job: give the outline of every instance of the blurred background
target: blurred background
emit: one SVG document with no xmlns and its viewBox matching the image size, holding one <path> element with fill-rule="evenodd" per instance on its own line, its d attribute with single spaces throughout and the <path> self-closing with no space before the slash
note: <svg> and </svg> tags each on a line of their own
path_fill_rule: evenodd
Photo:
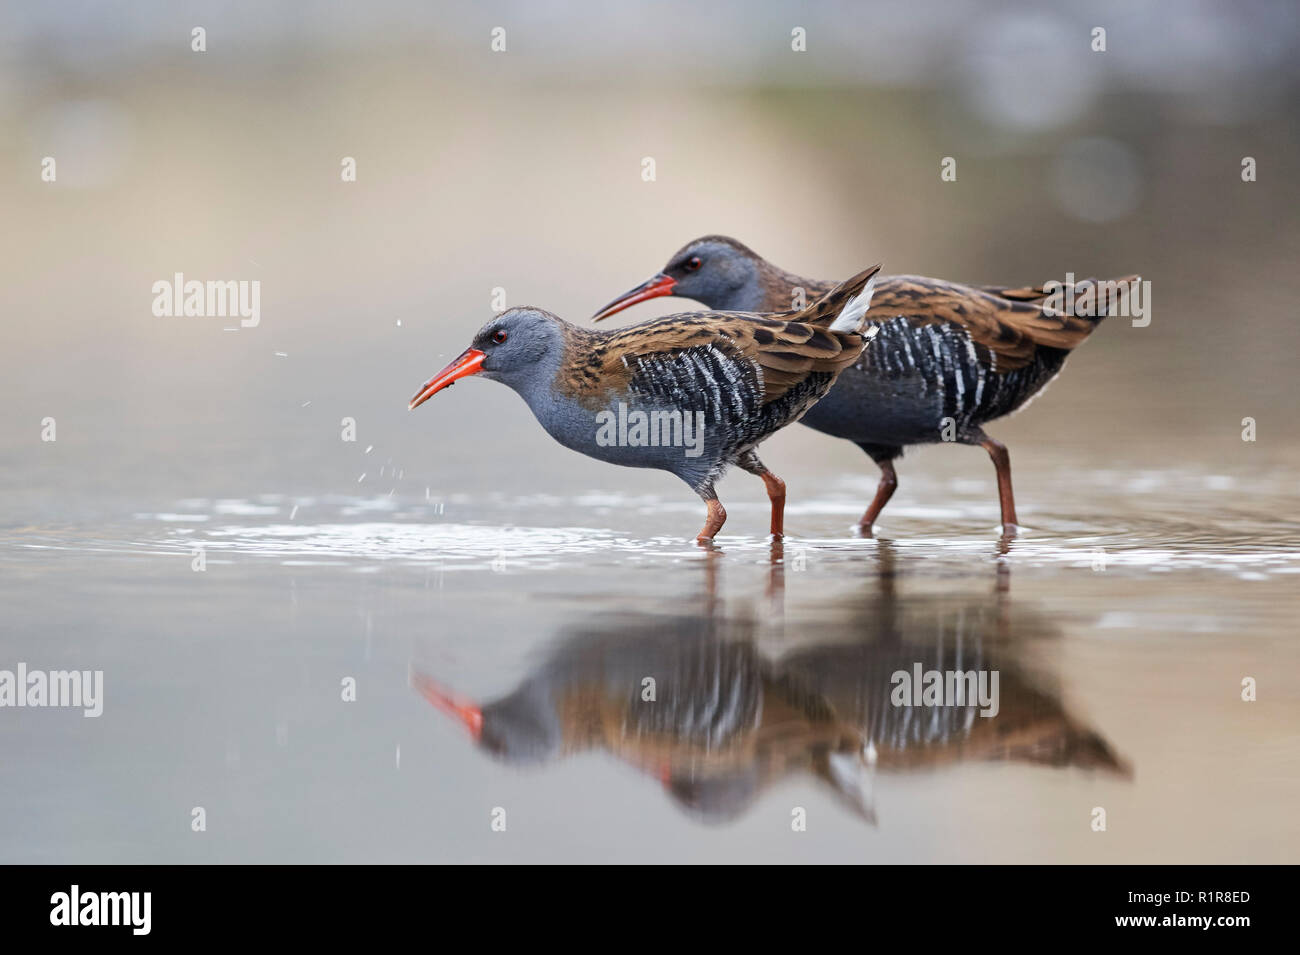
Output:
<svg viewBox="0 0 1300 955">
<path fill-rule="evenodd" d="M 490 8 L 382 0 L 372 3 L 5 3 L 0 41 L 0 165 L 5 225 L 1 436 L 6 505 L 64 515 L 125 485 L 183 497 L 277 490 L 293 494 L 351 488 L 367 445 L 396 461 L 410 489 L 475 490 L 485 469 L 500 490 L 563 486 L 567 480 L 657 490 L 671 477 L 610 468 L 557 450 L 507 390 L 472 382 L 410 416 L 405 399 L 490 317 L 493 288 L 582 324 L 607 299 L 653 272 L 686 240 L 711 231 L 732 234 L 787 270 L 816 277 L 846 276 L 864 265 L 984 284 L 1027 284 L 1076 275 L 1141 274 L 1153 284 L 1150 327 L 1108 321 L 1033 411 L 992 428 L 1025 467 L 1038 458 L 1157 466 L 1174 459 L 1244 467 L 1296 463 L 1297 244 L 1299 11 L 1293 3 L 821 3 L 497 4 Z M 227 333 L 221 319 L 154 317 L 151 284 L 181 271 L 189 278 L 261 280 L 261 326 Z M 826 461 L 836 470 L 868 466 L 853 446 L 791 428 L 767 446 L 772 460 Z M 84 480 L 54 501 L 40 492 L 73 470 Z M 628 321 L 690 306 L 676 301 L 642 305 Z M 985 468 L 942 450 L 927 467 Z M 339 441 L 341 417 L 357 418 L 358 444 Z M 58 420 L 58 444 L 40 444 L 42 417 Z M 1242 417 L 1257 418 L 1258 443 L 1240 442 Z M 342 157 L 356 158 L 357 182 L 340 181 Z M 957 182 L 940 181 L 940 161 L 957 159 Z M 57 183 L 41 181 L 44 156 L 57 159 Z M 192 27 L 205 27 L 207 52 L 191 51 Z M 1241 181 L 1244 156 L 1257 160 L 1258 182 Z M 791 51 L 793 28 L 806 29 L 807 52 Z M 657 181 L 642 181 L 642 157 L 655 158 Z M 506 52 L 491 51 L 491 30 L 505 29 Z M 1106 29 L 1106 52 L 1091 50 L 1096 26 Z"/>
<path fill-rule="evenodd" d="M 0 4 L 0 663 L 106 669 L 105 717 L 28 710 L 0 718 L 0 857 L 8 861 L 572 860 L 1295 861 L 1300 716 L 1295 477 L 1299 465 L 1300 9 L 1293 1 L 760 3 L 84 2 Z M 494 290 L 579 323 L 704 233 L 732 234 L 787 271 L 829 279 L 881 260 L 886 271 L 1005 286 L 1138 272 L 1151 283 L 1150 325 L 1108 319 L 1030 409 L 987 430 L 1010 447 L 1025 537 L 999 552 L 993 470 L 978 448 L 909 451 L 878 541 L 849 536 L 879 477 L 859 449 L 797 426 L 775 435 L 763 457 L 790 485 L 791 574 L 769 559 L 762 485 L 739 474 L 719 487 L 730 514 L 721 568 L 689 544 L 703 510 L 676 478 L 589 461 L 554 444 L 508 388 L 470 380 L 410 414 L 406 400 L 492 316 Z M 408 682 L 414 669 L 487 701 L 533 686 L 591 695 L 592 671 L 637 674 L 651 666 L 690 672 L 811 714 L 807 744 L 710 787 L 705 764 L 610 714 L 611 735 L 526 776 L 475 747 Z M 977 645 L 1025 678 L 1007 708 L 1046 741 L 1087 740 L 1091 757 L 1024 760 L 956 738 L 934 766 L 899 761 L 877 807 L 855 790 L 817 788 L 832 724 L 837 742 L 862 701 L 850 679 L 900 659 L 897 640 L 936 656 Z M 261 282 L 261 323 L 153 315 L 154 282 L 186 279 Z M 487 807 L 517 811 L 516 840 L 491 840 Z M 814 809 L 807 842 L 789 840 L 790 803 Z M 1100 802 L 1112 812 L 1115 839 L 1090 832 L 1087 813 Z M 659 299 L 613 321 L 637 321 L 691 306 Z M 213 815 L 213 839 L 192 838 L 189 811 L 200 803 Z M 360 678 L 359 703 L 339 704 L 342 675 Z M 1241 676 L 1260 678 L 1260 702 L 1239 702 Z M 714 642 L 762 650 L 763 661 L 714 651 Z"/>
</svg>

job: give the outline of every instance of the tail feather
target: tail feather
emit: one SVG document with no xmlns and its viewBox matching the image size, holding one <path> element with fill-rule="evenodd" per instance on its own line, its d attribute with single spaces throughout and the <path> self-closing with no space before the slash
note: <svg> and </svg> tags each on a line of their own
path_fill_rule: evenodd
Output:
<svg viewBox="0 0 1300 955">
<path fill-rule="evenodd" d="M 1092 306 L 1084 311 L 1088 313 L 1082 316 L 1089 319 L 1095 324 L 1110 315 L 1109 305 L 1115 304 L 1118 308 L 1122 308 L 1134 284 L 1140 281 L 1140 276 L 1135 274 L 1113 279 L 1101 280 L 1091 277 L 1076 281 L 1073 287 L 1073 294 L 1076 300 L 1081 296 L 1091 294 Z"/>
<path fill-rule="evenodd" d="M 1058 295 L 1067 287 L 1063 283 L 1055 282 L 1037 286 L 1015 287 L 993 286 L 978 286 L 979 290 L 991 296 L 1009 301 L 1036 304 L 1041 304 L 1048 299 Z M 1119 296 L 1125 296 L 1132 283 L 1140 281 L 1140 275 L 1128 275 L 1116 279 L 1102 280 L 1092 277 L 1077 280 L 1072 284 L 1076 295 L 1081 294 L 1090 287 L 1099 286 L 1102 293 L 1106 295 L 1111 287 L 1118 287 Z M 1104 311 L 1093 317 L 1099 320 L 1107 316 Z"/>
<path fill-rule="evenodd" d="M 878 264 L 859 273 L 826 293 L 803 309 L 789 316 L 790 321 L 825 327 L 837 332 L 862 333 L 875 287 L 875 278 L 882 266 Z"/>
<path fill-rule="evenodd" d="M 830 330 L 852 333 L 860 332 L 864 323 L 865 316 L 870 307 L 877 279 L 873 276 L 866 284 L 861 291 L 848 300 L 830 326 Z"/>
</svg>

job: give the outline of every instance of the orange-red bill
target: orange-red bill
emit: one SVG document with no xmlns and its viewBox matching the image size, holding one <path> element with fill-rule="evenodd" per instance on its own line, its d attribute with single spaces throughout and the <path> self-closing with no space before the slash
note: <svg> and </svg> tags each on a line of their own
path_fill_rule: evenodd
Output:
<svg viewBox="0 0 1300 955">
<path fill-rule="evenodd" d="M 479 372 L 485 357 L 485 352 L 470 348 L 463 353 L 422 386 L 420 390 L 409 402 L 409 409 L 413 410 L 441 390 L 462 378 Z"/>
<path fill-rule="evenodd" d="M 677 281 L 666 274 L 660 273 L 610 302 L 593 316 L 593 321 L 599 321 L 633 305 L 653 298 L 672 294 Z"/>
<path fill-rule="evenodd" d="M 449 692 L 421 673 L 412 673 L 412 683 L 427 700 L 440 710 L 457 718 L 469 731 L 476 742 L 481 736 L 483 719 L 480 707 Z"/>
</svg>

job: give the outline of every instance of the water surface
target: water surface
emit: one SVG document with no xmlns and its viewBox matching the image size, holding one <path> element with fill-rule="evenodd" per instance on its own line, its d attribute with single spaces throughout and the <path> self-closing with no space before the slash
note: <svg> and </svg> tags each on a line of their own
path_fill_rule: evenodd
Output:
<svg viewBox="0 0 1300 955">
<path fill-rule="evenodd" d="M 1294 634 L 1300 565 L 1296 522 L 1278 519 L 1290 489 L 1261 477 L 1096 470 L 1073 511 L 1022 508 L 1029 527 L 1012 541 L 998 537 L 990 481 L 916 477 L 871 540 L 848 531 L 871 484 L 866 474 L 830 482 L 826 494 L 792 503 L 784 544 L 749 535 L 765 525 L 761 501 L 738 501 L 714 551 L 689 542 L 701 508 L 687 497 L 593 490 L 570 495 L 406 495 L 171 499 L 96 522 L 8 526 L 0 552 L 5 660 L 48 669 L 103 669 L 106 707 L 98 720 L 67 710 L 12 709 L 0 725 L 0 843 L 5 861 L 1155 861 L 1282 861 L 1294 858 L 1298 706 Z M 891 705 L 892 673 L 921 668 L 999 672 L 998 715 L 982 718 L 975 707 L 908 708 Z M 1118 493 L 1143 503 L 1120 518 L 1097 518 Z M 1258 702 L 1241 702 L 1242 678 L 1258 680 Z M 190 831 L 194 806 L 206 810 L 207 832 Z M 1091 830 L 1095 807 L 1106 809 L 1107 832 Z M 356 680 L 356 701 L 342 700 L 344 679 Z"/>
</svg>

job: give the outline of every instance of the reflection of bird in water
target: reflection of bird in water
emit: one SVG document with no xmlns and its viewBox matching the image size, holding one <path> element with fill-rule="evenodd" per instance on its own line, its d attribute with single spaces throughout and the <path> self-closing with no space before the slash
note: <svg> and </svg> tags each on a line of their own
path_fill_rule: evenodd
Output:
<svg viewBox="0 0 1300 955">
<path fill-rule="evenodd" d="M 1018 637 L 1051 633 L 1039 619 L 1015 629 L 987 598 L 958 600 L 895 598 L 888 588 L 875 598 L 856 598 L 845 620 L 809 625 L 804 647 L 773 661 L 755 646 L 752 623 L 718 616 L 684 617 L 638 614 L 612 619 L 606 614 L 587 627 L 569 631 L 555 652 L 510 694 L 484 706 L 460 698 L 418 672 L 412 682 L 431 703 L 459 718 L 482 748 L 513 764 L 548 762 L 576 752 L 601 748 L 660 781 L 679 804 L 707 822 L 736 819 L 762 791 L 784 779 L 808 773 L 825 782 L 849 811 L 874 821 L 870 792 L 872 771 L 914 771 L 978 758 L 1129 773 L 1104 739 L 1068 715 L 1051 685 L 1032 678 L 1017 661 Z M 980 704 L 928 707 L 893 706 L 891 676 L 919 664 L 923 670 L 999 670 L 997 715 L 979 716 Z"/>
<path fill-rule="evenodd" d="M 678 800 L 707 818 L 735 816 L 767 782 L 806 768 L 826 778 L 832 753 L 849 753 L 856 762 L 860 746 L 851 730 L 841 726 L 824 700 L 783 677 L 757 652 L 749 625 L 703 617 L 641 617 L 612 621 L 608 617 L 590 631 L 572 634 L 556 653 L 509 695 L 480 707 L 452 695 L 419 673 L 413 681 L 426 698 L 464 723 L 481 747 L 507 762 L 519 764 L 549 761 L 572 753 L 601 748 L 659 780 Z"/>
<path fill-rule="evenodd" d="M 924 769 L 969 759 L 1018 761 L 1054 766 L 1129 772 L 1102 737 L 1070 718 L 1053 692 L 1042 688 L 1003 654 L 957 640 L 922 647 L 908 644 L 820 647 L 790 655 L 781 661 L 783 671 L 799 679 L 835 709 L 840 718 L 858 727 L 864 743 L 873 747 L 880 770 Z M 998 672 L 998 704 L 994 715 L 981 716 L 981 703 L 927 707 L 893 705 L 891 676 L 902 671 L 911 675 L 917 663 L 923 671 L 955 672 Z"/>
</svg>

